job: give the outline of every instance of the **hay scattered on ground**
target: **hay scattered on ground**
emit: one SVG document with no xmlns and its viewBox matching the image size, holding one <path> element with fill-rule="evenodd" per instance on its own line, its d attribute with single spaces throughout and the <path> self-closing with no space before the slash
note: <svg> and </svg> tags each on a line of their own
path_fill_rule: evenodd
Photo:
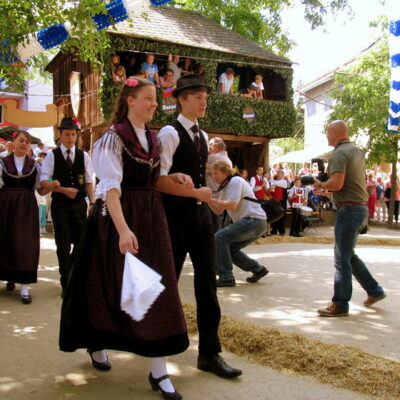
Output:
<svg viewBox="0 0 400 400">
<path fill-rule="evenodd" d="M 265 244 L 288 243 L 301 243 L 324 244 L 334 244 L 334 237 L 324 236 L 306 236 L 302 237 L 282 236 L 274 236 L 263 238 L 258 239 L 254 244 Z M 388 246 L 400 246 L 400 239 L 390 238 L 379 238 L 365 237 L 359 236 L 357 243 L 359 245 Z"/>
<path fill-rule="evenodd" d="M 305 376 L 340 388 L 347 389 L 372 398 L 382 400 L 398 400 L 400 396 L 400 363 L 368 354 L 356 347 L 324 343 L 298 334 L 280 332 L 275 329 L 264 328 L 223 315 L 219 330 L 221 343 L 225 350 L 246 358 L 253 362 L 290 374 Z M 196 314 L 194 306 L 186 303 L 184 307 L 189 332 L 192 334 L 197 333 Z"/>
</svg>

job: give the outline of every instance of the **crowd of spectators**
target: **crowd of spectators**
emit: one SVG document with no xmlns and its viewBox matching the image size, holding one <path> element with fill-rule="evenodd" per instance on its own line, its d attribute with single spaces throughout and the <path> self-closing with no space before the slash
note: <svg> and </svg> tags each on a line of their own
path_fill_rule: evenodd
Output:
<svg viewBox="0 0 400 400">
<path fill-rule="evenodd" d="M 182 58 L 178 55 L 169 54 L 167 60 L 162 57 L 157 58 L 151 52 L 144 55 L 120 55 L 116 54 L 112 55 L 110 63 L 111 75 L 114 82 L 123 82 L 130 76 L 135 77 L 146 78 L 156 85 L 157 88 L 161 88 L 165 97 L 170 97 L 178 79 L 182 76 L 195 73 L 205 78 L 205 66 L 188 57 Z M 264 80 L 263 76 L 254 72 L 254 81 L 246 88 L 239 90 L 239 83 L 240 76 L 236 73 L 234 68 L 228 67 L 225 71 L 217 76 L 218 81 L 217 92 L 226 95 L 260 99 L 264 99 Z"/>
</svg>

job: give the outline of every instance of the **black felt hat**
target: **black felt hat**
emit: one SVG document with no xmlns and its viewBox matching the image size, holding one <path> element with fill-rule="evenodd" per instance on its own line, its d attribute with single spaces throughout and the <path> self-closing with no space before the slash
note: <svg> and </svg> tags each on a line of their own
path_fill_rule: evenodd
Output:
<svg viewBox="0 0 400 400">
<path fill-rule="evenodd" d="M 63 118 L 58 129 L 71 130 L 81 130 L 79 122 L 76 118 L 65 117 L 67 118 Z"/>
<path fill-rule="evenodd" d="M 177 82 L 176 87 L 172 94 L 172 96 L 176 98 L 181 92 L 187 89 L 201 88 L 205 88 L 206 89 L 208 93 L 210 93 L 212 89 L 205 83 L 203 78 L 199 75 L 197 74 L 188 74 L 181 77 L 177 80 Z"/>
</svg>

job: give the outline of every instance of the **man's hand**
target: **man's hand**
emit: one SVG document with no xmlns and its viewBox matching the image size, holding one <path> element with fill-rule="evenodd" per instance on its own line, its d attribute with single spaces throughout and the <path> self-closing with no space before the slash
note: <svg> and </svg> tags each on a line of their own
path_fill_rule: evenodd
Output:
<svg viewBox="0 0 400 400">
<path fill-rule="evenodd" d="M 313 187 L 316 189 L 320 189 L 321 187 L 321 181 L 316 178 L 314 178 L 314 182 Z"/>
<path fill-rule="evenodd" d="M 61 185 L 59 181 L 58 180 L 54 180 L 51 184 L 51 191 L 53 191 L 53 190 L 58 188 L 62 186 Z"/>
<path fill-rule="evenodd" d="M 198 189 L 196 189 L 196 199 L 205 203 L 208 203 L 211 199 L 212 198 L 211 195 L 212 193 L 210 188 L 206 187 L 202 187 Z"/>
<path fill-rule="evenodd" d="M 63 192 L 68 198 L 73 199 L 75 198 L 78 192 L 78 189 L 70 187 L 71 188 L 64 188 Z"/>
</svg>

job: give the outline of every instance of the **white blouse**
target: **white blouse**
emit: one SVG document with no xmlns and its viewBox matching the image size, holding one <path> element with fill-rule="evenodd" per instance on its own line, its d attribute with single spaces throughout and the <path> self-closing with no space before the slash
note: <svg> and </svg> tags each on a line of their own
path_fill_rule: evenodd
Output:
<svg viewBox="0 0 400 400">
<path fill-rule="evenodd" d="M 92 162 L 93 168 L 99 181 L 96 187 L 95 196 L 106 202 L 107 192 L 112 189 L 117 189 L 121 197 L 121 187 L 120 187 L 123 175 L 122 153 L 124 146 L 120 137 L 112 130 L 105 133 L 95 144 L 93 149 Z M 149 150 L 149 146 L 146 134 L 145 129 L 134 126 L 135 131 L 142 147 L 147 153 Z"/>
<path fill-rule="evenodd" d="M 108 191 L 114 188 L 118 190 L 120 197 L 121 195 L 121 189 L 120 187 L 123 173 L 122 156 L 122 152 L 123 148 L 122 141 L 116 133 L 112 131 L 108 131 L 98 140 L 94 144 L 92 156 L 92 163 L 94 171 L 99 182 L 96 186 L 95 197 L 106 201 L 106 196 Z"/>
<path fill-rule="evenodd" d="M 14 154 L 14 159 L 18 174 L 18 176 L 22 176 L 22 172 L 24 165 L 25 160 L 25 156 L 19 157 Z M 41 187 L 40 180 L 41 168 L 39 163 L 35 162 L 35 165 L 37 173 L 35 183 L 33 190 L 36 190 Z M 0 162 L 0 189 L 4 186 L 3 175 L 3 164 L 4 163 Z"/>
</svg>

